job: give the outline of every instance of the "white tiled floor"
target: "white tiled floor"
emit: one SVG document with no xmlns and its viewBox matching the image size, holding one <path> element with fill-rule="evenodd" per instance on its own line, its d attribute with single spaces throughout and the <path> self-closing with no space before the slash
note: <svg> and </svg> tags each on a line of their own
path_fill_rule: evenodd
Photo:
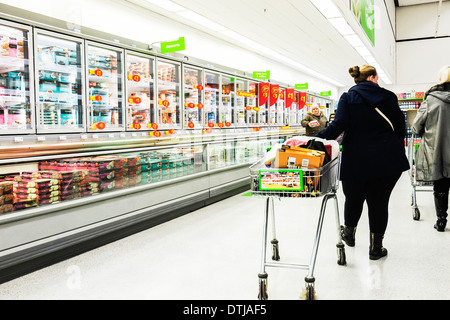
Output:
<svg viewBox="0 0 450 320">
<path fill-rule="evenodd" d="M 265 199 L 238 195 L 132 236 L 0 285 L 0 299 L 125 299 L 253 300 L 257 298 L 262 241 L 262 225 Z M 355 248 L 346 247 L 347 266 L 338 266 L 336 248 L 337 237 L 333 203 L 329 202 L 322 233 L 315 272 L 317 300 L 359 299 L 450 299 L 450 274 L 448 267 L 450 260 L 450 229 L 443 233 L 437 233 L 433 227 L 435 220 L 432 192 L 418 192 L 418 202 L 421 212 L 421 221 L 413 221 L 411 207 L 411 187 L 409 176 L 405 173 L 394 190 L 390 207 L 390 220 L 384 243 L 389 252 L 386 258 L 371 262 L 368 257 L 369 240 L 367 214 L 365 210 L 357 232 Z M 322 198 L 316 199 L 276 199 L 275 204 L 277 215 L 277 237 L 280 242 L 280 261 L 309 264 Z M 292 300 L 300 298 L 305 282 L 306 270 L 279 268 L 267 268 L 269 300 Z M 340 189 L 338 193 L 341 220 L 343 215 L 343 196 Z"/>
</svg>

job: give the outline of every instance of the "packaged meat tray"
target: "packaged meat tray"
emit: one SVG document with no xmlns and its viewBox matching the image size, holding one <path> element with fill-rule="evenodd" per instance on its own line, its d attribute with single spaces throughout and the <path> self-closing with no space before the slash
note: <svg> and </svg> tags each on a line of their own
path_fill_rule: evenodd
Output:
<svg viewBox="0 0 450 320">
<path fill-rule="evenodd" d="M 9 194 L 13 192 L 13 182 L 11 181 L 3 181 L 5 182 L 0 182 L 0 196 L 4 194 Z"/>
</svg>

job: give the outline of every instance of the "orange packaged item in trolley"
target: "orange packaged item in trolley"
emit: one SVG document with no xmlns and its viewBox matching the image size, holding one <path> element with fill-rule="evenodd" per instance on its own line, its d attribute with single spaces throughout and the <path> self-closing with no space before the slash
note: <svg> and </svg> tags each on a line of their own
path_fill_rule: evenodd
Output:
<svg viewBox="0 0 450 320">
<path fill-rule="evenodd" d="M 312 169 L 317 169 L 322 167 L 325 156 L 325 152 L 297 147 L 286 146 L 282 146 L 277 152 L 275 160 L 275 168 L 292 168 L 294 167 Z"/>
</svg>

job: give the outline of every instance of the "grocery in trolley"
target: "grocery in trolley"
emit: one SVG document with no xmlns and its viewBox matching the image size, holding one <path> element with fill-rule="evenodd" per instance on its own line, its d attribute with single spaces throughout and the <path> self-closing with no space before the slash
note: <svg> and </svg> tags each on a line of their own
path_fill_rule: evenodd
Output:
<svg viewBox="0 0 450 320">
<path fill-rule="evenodd" d="M 417 204 L 417 200 L 416 193 L 419 192 L 433 192 L 433 181 L 417 181 L 416 176 L 416 171 L 415 162 L 417 151 L 420 145 L 421 139 L 418 135 L 412 134 L 410 140 L 408 144 L 408 158 L 410 166 L 410 176 L 412 188 L 412 199 L 411 203 L 413 219 L 416 220 L 420 220 L 420 211 Z"/>
<path fill-rule="evenodd" d="M 252 196 L 266 198 L 263 228 L 263 238 L 260 271 L 258 275 L 259 279 L 259 288 L 258 299 L 263 300 L 268 300 L 268 274 L 265 267 L 278 267 L 302 269 L 309 270 L 305 279 L 305 298 L 310 301 L 315 299 L 315 285 L 314 271 L 326 208 L 329 200 L 334 200 L 336 224 L 338 265 L 346 265 L 345 249 L 340 234 L 340 223 L 338 203 L 336 193 L 338 188 L 339 166 L 339 147 L 338 142 L 303 136 L 292 138 L 271 148 L 265 157 L 253 164 L 250 168 Z M 274 198 L 295 198 L 299 200 L 312 197 L 317 198 L 322 197 L 321 209 L 311 256 L 309 264 L 285 263 L 280 261 L 279 244 L 276 236 Z M 271 212 L 272 230 L 272 261 L 267 261 L 267 252 L 269 221 L 269 212 Z M 309 149 L 317 142 L 322 143 L 326 150 Z"/>
</svg>

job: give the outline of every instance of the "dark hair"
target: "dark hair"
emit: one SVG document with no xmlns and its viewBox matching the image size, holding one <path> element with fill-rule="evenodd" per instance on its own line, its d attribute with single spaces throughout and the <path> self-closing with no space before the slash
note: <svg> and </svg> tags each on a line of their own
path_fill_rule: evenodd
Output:
<svg viewBox="0 0 450 320">
<path fill-rule="evenodd" d="M 370 76 L 374 76 L 378 75 L 376 70 L 373 66 L 367 65 L 363 65 L 361 66 L 356 66 L 349 68 L 349 74 L 353 77 L 356 84 L 357 84 L 366 80 Z"/>
</svg>

